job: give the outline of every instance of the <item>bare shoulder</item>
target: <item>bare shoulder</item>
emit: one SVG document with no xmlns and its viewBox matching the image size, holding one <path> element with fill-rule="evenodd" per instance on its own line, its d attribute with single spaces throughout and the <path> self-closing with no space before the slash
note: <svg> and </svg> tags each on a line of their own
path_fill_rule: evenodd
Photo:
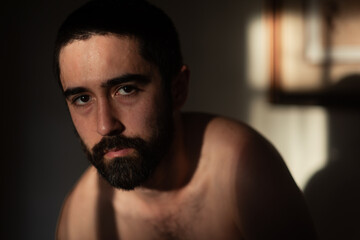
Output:
<svg viewBox="0 0 360 240">
<path fill-rule="evenodd" d="M 56 236 L 57 239 L 84 239 L 84 236 L 88 239 L 93 239 L 87 236 L 82 235 L 87 232 L 90 235 L 95 226 L 95 211 L 97 202 L 96 197 L 98 193 L 99 183 L 99 178 L 96 171 L 93 167 L 89 167 L 84 173 L 75 186 L 65 199 L 58 221 Z"/>
<path fill-rule="evenodd" d="M 198 154 L 200 161 L 199 167 L 201 167 L 202 172 L 206 171 L 217 176 L 217 181 L 225 180 L 220 184 L 224 185 L 223 190 L 239 188 L 239 185 L 235 186 L 236 182 L 242 182 L 251 179 L 259 182 L 266 178 L 267 174 L 276 174 L 280 173 L 288 175 L 289 182 L 293 181 L 281 157 L 273 146 L 259 133 L 245 123 L 232 119 L 220 116 L 195 113 L 190 113 L 186 116 L 188 124 L 186 124 L 189 132 L 188 142 L 192 142 L 190 146 L 200 146 L 200 153 Z M 270 171 L 261 172 L 266 168 L 274 168 Z M 202 143 L 193 144 L 196 139 L 202 139 L 197 141 Z M 197 129 L 203 129 L 197 133 Z"/>
<path fill-rule="evenodd" d="M 194 135 L 195 129 L 204 129 L 201 131 L 202 141 L 202 154 L 212 158 L 225 160 L 223 156 L 227 157 L 227 161 L 231 160 L 233 164 L 236 164 L 239 171 L 243 171 L 243 174 L 247 174 L 251 168 L 262 167 L 271 167 L 275 172 L 280 171 L 285 172 L 289 175 L 287 168 L 281 156 L 272 144 L 260 133 L 247 124 L 237 120 L 225 117 L 206 114 L 194 113 L 188 113 L 186 117 L 188 124 L 193 129 L 189 131 Z M 256 175 L 256 172 L 251 173 Z"/>
<path fill-rule="evenodd" d="M 204 127 L 201 154 L 202 158 L 201 162 L 205 169 L 209 170 L 210 174 L 216 177 L 212 184 L 216 186 L 216 194 L 223 196 L 222 202 L 230 205 L 230 211 L 237 227 L 245 239 L 315 239 L 315 232 L 302 194 L 292 177 L 283 159 L 271 143 L 255 130 L 246 124 L 229 118 L 205 115 L 188 115 L 195 123 L 200 121 L 196 119 L 208 119 L 201 121 Z"/>
<path fill-rule="evenodd" d="M 239 145 L 252 143 L 254 140 L 258 140 L 262 139 L 261 135 L 254 130 L 246 124 L 242 122 L 232 119 L 224 117 L 218 116 L 212 118 L 209 122 L 207 126 L 206 136 L 210 141 L 214 141 L 218 144 L 220 139 L 223 144 L 239 147 Z"/>
<path fill-rule="evenodd" d="M 250 168 L 263 167 L 265 166 L 273 168 L 273 172 L 282 171 L 288 172 L 285 164 L 281 156 L 272 144 L 263 136 L 257 131 L 248 125 L 242 122 L 236 120 L 223 117 L 216 117 L 209 122 L 205 137 L 213 149 L 217 146 L 217 151 L 223 151 L 218 149 L 219 147 L 223 149 L 234 157 L 234 160 L 238 166 L 237 170 L 242 171 L 242 175 L 249 173 Z M 256 172 L 250 173 L 256 176 Z"/>
<path fill-rule="evenodd" d="M 211 151 L 216 155 L 220 154 L 226 151 L 229 154 L 233 154 L 238 155 L 245 154 L 251 150 L 261 149 L 264 150 L 262 147 L 271 148 L 271 144 L 255 130 L 243 122 L 233 119 L 225 117 L 198 113 L 187 113 L 185 118 L 192 129 L 190 133 L 194 134 L 194 129 L 203 129 L 202 134 L 203 147 L 206 152 Z"/>
</svg>

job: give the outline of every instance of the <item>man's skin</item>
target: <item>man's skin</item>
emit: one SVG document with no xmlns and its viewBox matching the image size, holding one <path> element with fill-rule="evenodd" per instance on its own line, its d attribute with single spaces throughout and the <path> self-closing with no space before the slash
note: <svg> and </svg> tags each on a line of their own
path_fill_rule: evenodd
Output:
<svg viewBox="0 0 360 240">
<path fill-rule="evenodd" d="M 57 239 L 250 239 L 315 239 L 311 222 L 301 193 L 294 182 L 283 161 L 274 148 L 257 133 L 245 125 L 230 119 L 197 113 L 181 113 L 180 110 L 186 99 L 189 74 L 188 66 L 183 66 L 171 83 L 172 113 L 174 121 L 174 138 L 171 147 L 154 172 L 146 182 L 134 190 L 128 191 L 114 188 L 101 178 L 94 167 L 89 167 L 65 201 L 59 220 L 57 232 Z M 162 81 L 158 68 L 141 57 L 137 40 L 133 38 L 108 34 L 101 36 L 95 35 L 86 40 L 76 40 L 69 43 L 60 52 L 61 81 L 64 91 L 82 88 L 83 91 L 68 95 L 67 100 L 71 116 L 77 131 L 86 146 L 90 149 L 104 137 L 116 131 L 128 137 L 136 136 L 148 140 L 156 131 L 156 122 L 165 107 Z M 129 74 L 145 75 L 150 81 L 145 83 L 134 79 L 114 86 L 104 83 Z M 108 162 L 114 157 L 132 155 L 135 149 L 123 149 L 107 153 L 105 157 Z"/>
</svg>

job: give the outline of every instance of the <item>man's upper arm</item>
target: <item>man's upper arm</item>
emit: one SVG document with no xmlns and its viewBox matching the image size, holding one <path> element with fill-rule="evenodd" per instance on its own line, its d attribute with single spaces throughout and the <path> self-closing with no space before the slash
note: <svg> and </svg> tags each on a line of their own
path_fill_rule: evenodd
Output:
<svg viewBox="0 0 360 240">
<path fill-rule="evenodd" d="M 238 223 L 245 239 L 316 239 L 315 231 L 302 194 L 294 181 L 281 157 L 273 147 L 264 139 L 255 133 L 250 134 L 240 158 L 237 169 L 236 178 L 238 217 Z"/>
<path fill-rule="evenodd" d="M 65 200 L 59 216 L 57 225 L 56 234 L 56 239 L 60 240 L 65 239 L 69 239 L 68 232 L 69 234 L 68 224 L 67 224 L 69 220 L 69 207 L 68 200 L 69 202 L 69 198 L 68 196 L 66 200 Z"/>
<path fill-rule="evenodd" d="M 94 175 L 96 176 L 96 171 L 90 167 L 82 176 L 71 192 L 69 194 L 64 201 L 58 220 L 56 232 L 56 239 L 62 240 L 77 239 L 93 239 L 94 234 L 91 234 L 95 231 L 94 224 L 94 212 L 96 201 L 96 190 L 97 184 L 96 179 Z"/>
</svg>

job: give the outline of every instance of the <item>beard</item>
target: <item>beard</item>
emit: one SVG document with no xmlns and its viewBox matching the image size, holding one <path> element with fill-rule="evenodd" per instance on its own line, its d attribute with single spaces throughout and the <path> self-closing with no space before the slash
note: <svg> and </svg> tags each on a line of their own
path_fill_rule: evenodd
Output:
<svg viewBox="0 0 360 240">
<path fill-rule="evenodd" d="M 152 127 L 152 137 L 147 141 L 139 137 L 127 137 L 120 134 L 103 137 L 90 151 L 81 138 L 80 139 L 83 149 L 88 159 L 102 177 L 108 181 L 113 187 L 126 190 L 132 190 L 136 187 L 140 186 L 148 180 L 156 168 L 169 150 L 172 143 L 174 128 L 173 123 L 172 112 L 167 107 L 166 109 L 157 120 L 155 126 Z M 122 149 L 125 148 L 130 148 L 134 149 L 134 152 L 127 156 L 110 159 L 105 159 L 104 156 L 108 151 L 115 149 Z"/>
</svg>

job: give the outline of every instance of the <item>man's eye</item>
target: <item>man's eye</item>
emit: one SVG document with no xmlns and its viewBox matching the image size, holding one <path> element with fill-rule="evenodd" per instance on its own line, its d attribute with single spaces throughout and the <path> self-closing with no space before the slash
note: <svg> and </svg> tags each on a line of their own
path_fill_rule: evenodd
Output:
<svg viewBox="0 0 360 240">
<path fill-rule="evenodd" d="M 79 106 L 87 104 L 91 99 L 92 98 L 88 95 L 82 95 L 80 96 L 75 98 L 73 101 L 74 104 Z"/>
<path fill-rule="evenodd" d="M 137 88 L 133 86 L 122 86 L 124 87 L 120 87 L 117 92 L 116 94 L 121 94 L 119 95 L 125 96 L 130 95 L 136 92 L 137 90 Z"/>
</svg>

